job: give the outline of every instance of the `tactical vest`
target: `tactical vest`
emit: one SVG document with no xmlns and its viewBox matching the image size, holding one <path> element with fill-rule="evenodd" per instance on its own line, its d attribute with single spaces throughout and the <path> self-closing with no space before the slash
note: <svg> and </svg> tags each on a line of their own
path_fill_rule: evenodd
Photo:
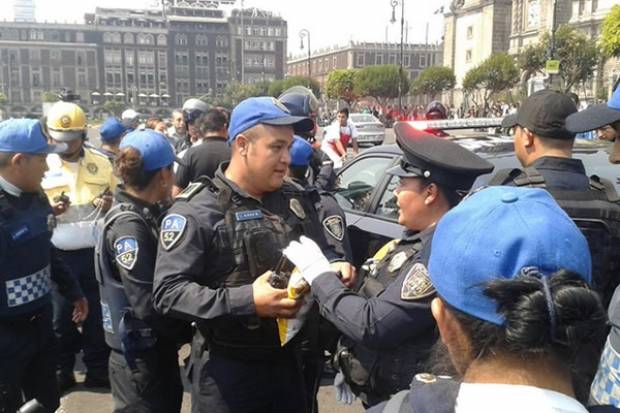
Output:
<svg viewBox="0 0 620 413">
<path fill-rule="evenodd" d="M 148 224 L 144 217 L 136 211 L 132 204 L 126 203 L 121 203 L 116 205 L 107 213 L 104 224 L 95 248 L 95 274 L 99 285 L 105 342 L 113 349 L 123 353 L 131 367 L 136 352 L 147 350 L 154 347 L 157 340 L 153 331 L 148 324 L 134 316 L 123 286 L 122 281 L 116 278 L 112 263 L 115 258 L 110 256 L 106 244 L 107 231 L 118 218 L 125 216 L 135 217 L 142 221 L 147 228 L 151 229 L 154 239 L 159 239 L 155 228 Z"/>
<path fill-rule="evenodd" d="M 34 196 L 26 209 L 18 208 L 11 205 L 5 192 L 0 189 L 0 250 L 3 254 L 0 266 L 0 319 L 7 320 L 34 315 L 51 301 L 51 272 L 50 268 L 51 254 L 51 232 L 55 222 L 50 207 L 43 195 L 36 195 L 25 194 L 21 196 Z"/>
<path fill-rule="evenodd" d="M 620 199 L 612 183 L 595 175 L 590 177 L 590 189 L 586 191 L 580 191 L 558 190 L 547 187 L 544 177 L 533 167 L 528 167 L 522 171 L 518 169 L 499 171 L 488 185 L 501 185 L 511 181 L 517 186 L 523 186 L 543 188 L 549 192 L 563 209 L 574 221 L 588 241 L 592 260 L 592 285 L 602 296 L 604 305 L 607 306 L 616 287 L 620 282 Z"/>
<path fill-rule="evenodd" d="M 209 272 L 224 275 L 207 286 L 214 289 L 236 287 L 252 284 L 260 275 L 274 268 L 284 249 L 292 240 L 297 240 L 302 234 L 315 239 L 321 231 L 314 218 L 319 196 L 308 196 L 308 191 L 293 183 L 287 181 L 281 190 L 287 209 L 286 216 L 277 215 L 263 207 L 259 201 L 243 197 L 236 193 L 218 177 L 211 179 L 202 176 L 200 183 L 202 187 L 191 191 L 197 193 L 205 186 L 217 199 L 218 207 L 224 214 L 224 219 L 215 225 L 216 238 L 213 243 L 220 262 L 214 262 L 214 267 L 221 267 L 222 263 L 229 262 L 229 267 Z M 207 341 L 210 348 L 238 357 L 272 357 L 281 350 L 276 320 L 254 316 L 221 317 L 223 318 L 199 323 L 199 329 Z M 181 196 L 177 201 L 188 200 L 192 196 Z"/>
<path fill-rule="evenodd" d="M 392 349 L 386 349 L 379 351 L 368 348 L 345 337 L 341 339 L 337 356 L 339 366 L 352 390 L 368 405 L 373 405 L 388 399 L 393 394 L 400 390 L 408 388 L 414 375 L 419 371 L 421 363 L 426 360 L 430 348 L 435 340 L 435 335 L 429 332 L 432 337 L 417 337 Z M 373 258 L 366 262 L 363 269 L 367 273 L 359 293 L 368 298 L 376 297 L 381 293 L 404 271 L 408 271 L 412 264 L 412 259 L 420 251 L 422 244 L 418 237 L 411 242 L 393 241 L 380 250 Z"/>
</svg>

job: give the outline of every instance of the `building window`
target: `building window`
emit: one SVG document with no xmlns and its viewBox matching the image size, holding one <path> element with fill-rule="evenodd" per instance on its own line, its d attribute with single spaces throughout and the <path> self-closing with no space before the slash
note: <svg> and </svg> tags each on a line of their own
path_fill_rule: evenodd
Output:
<svg viewBox="0 0 620 413">
<path fill-rule="evenodd" d="M 157 36 L 157 44 L 160 46 L 166 46 L 167 44 L 167 39 L 165 35 L 161 34 Z"/>
<path fill-rule="evenodd" d="M 83 43 L 84 41 L 84 33 L 82 32 L 77 32 L 76 35 L 76 42 L 80 42 Z"/>
<path fill-rule="evenodd" d="M 222 47 L 220 48 L 228 47 L 228 40 L 226 37 L 222 36 L 217 36 L 216 41 L 216 47 Z"/>
<path fill-rule="evenodd" d="M 358 53 L 356 56 L 356 66 L 360 67 L 364 66 L 365 62 L 365 55 L 362 53 Z"/>
<path fill-rule="evenodd" d="M 467 40 L 472 40 L 473 38 L 473 26 L 468 26 L 467 29 L 466 36 Z"/>
<path fill-rule="evenodd" d="M 32 74 L 31 83 L 33 88 L 37 88 L 41 87 L 41 77 L 40 73 L 36 72 L 33 72 Z"/>
<path fill-rule="evenodd" d="M 125 65 L 131 67 L 133 67 L 135 63 L 134 51 L 132 50 L 125 50 Z"/>
<path fill-rule="evenodd" d="M 467 63 L 471 63 L 472 59 L 472 50 L 467 50 L 465 56 L 465 62 Z"/>
<path fill-rule="evenodd" d="M 133 34 L 129 33 L 126 33 L 124 36 L 124 43 L 127 44 L 134 44 L 134 38 Z"/>
<path fill-rule="evenodd" d="M 208 37 L 205 35 L 197 35 L 195 39 L 195 42 L 197 46 L 207 46 L 208 44 Z"/>
<path fill-rule="evenodd" d="M 187 37 L 186 35 L 178 34 L 175 37 L 175 44 L 181 46 L 186 46 L 187 44 Z"/>
<path fill-rule="evenodd" d="M 139 34 L 137 38 L 138 42 L 138 44 L 143 45 L 153 45 L 154 43 L 154 39 L 152 35 L 150 34 Z"/>
<path fill-rule="evenodd" d="M 411 62 L 411 56 L 409 55 L 404 55 L 403 58 L 403 66 L 408 67 L 410 66 Z"/>
<path fill-rule="evenodd" d="M 389 63 L 390 65 L 394 65 L 397 64 L 396 54 L 390 54 L 389 57 Z"/>
<path fill-rule="evenodd" d="M 375 65 L 383 65 L 384 63 L 384 55 L 381 53 L 375 55 Z"/>
<path fill-rule="evenodd" d="M 427 66 L 427 56 L 424 54 L 423 54 L 419 56 L 419 67 L 423 68 Z"/>
</svg>

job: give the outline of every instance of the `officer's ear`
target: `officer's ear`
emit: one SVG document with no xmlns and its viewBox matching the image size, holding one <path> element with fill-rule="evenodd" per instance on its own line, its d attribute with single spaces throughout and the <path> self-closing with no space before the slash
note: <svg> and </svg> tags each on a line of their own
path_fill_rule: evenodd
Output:
<svg viewBox="0 0 620 413">
<path fill-rule="evenodd" d="M 242 134 L 238 134 L 234 141 L 234 144 L 241 156 L 245 157 L 247 155 L 248 147 L 250 142 L 249 138 L 246 135 Z"/>
<path fill-rule="evenodd" d="M 8 161 L 8 165 L 12 167 L 19 167 L 24 166 L 28 159 L 28 157 L 26 154 L 22 153 L 14 153 L 16 154 L 12 154 L 12 155 Z"/>
<path fill-rule="evenodd" d="M 436 183 L 431 183 L 424 188 L 425 195 L 425 199 L 424 201 L 425 205 L 429 205 L 434 202 L 435 202 L 439 195 L 439 188 Z"/>
<path fill-rule="evenodd" d="M 534 133 L 527 128 L 522 128 L 522 134 L 521 141 L 523 146 L 527 148 L 531 147 L 534 143 L 534 137 L 535 137 Z"/>
</svg>

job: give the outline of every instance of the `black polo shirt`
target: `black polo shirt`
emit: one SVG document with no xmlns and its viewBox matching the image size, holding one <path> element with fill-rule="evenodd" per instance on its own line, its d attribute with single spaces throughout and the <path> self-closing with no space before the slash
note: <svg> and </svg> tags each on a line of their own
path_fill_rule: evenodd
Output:
<svg viewBox="0 0 620 413">
<path fill-rule="evenodd" d="M 231 160 L 231 150 L 225 137 L 213 136 L 205 138 L 201 144 L 192 147 L 188 149 L 183 157 L 184 165 L 186 166 L 179 165 L 176 175 L 176 186 L 183 188 L 187 187 L 191 181 L 196 181 L 199 176 L 206 176 L 213 178 L 220 163 Z"/>
</svg>

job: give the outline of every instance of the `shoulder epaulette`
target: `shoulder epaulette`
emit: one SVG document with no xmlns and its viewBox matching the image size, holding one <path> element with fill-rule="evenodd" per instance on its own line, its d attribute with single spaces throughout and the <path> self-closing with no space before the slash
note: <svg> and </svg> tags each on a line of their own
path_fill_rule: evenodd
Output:
<svg viewBox="0 0 620 413">
<path fill-rule="evenodd" d="M 189 200 L 191 199 L 202 190 L 205 188 L 207 188 L 213 192 L 217 192 L 217 187 L 209 177 L 205 176 L 200 176 L 196 181 L 192 182 L 180 193 L 174 199 L 185 200 Z"/>
</svg>

